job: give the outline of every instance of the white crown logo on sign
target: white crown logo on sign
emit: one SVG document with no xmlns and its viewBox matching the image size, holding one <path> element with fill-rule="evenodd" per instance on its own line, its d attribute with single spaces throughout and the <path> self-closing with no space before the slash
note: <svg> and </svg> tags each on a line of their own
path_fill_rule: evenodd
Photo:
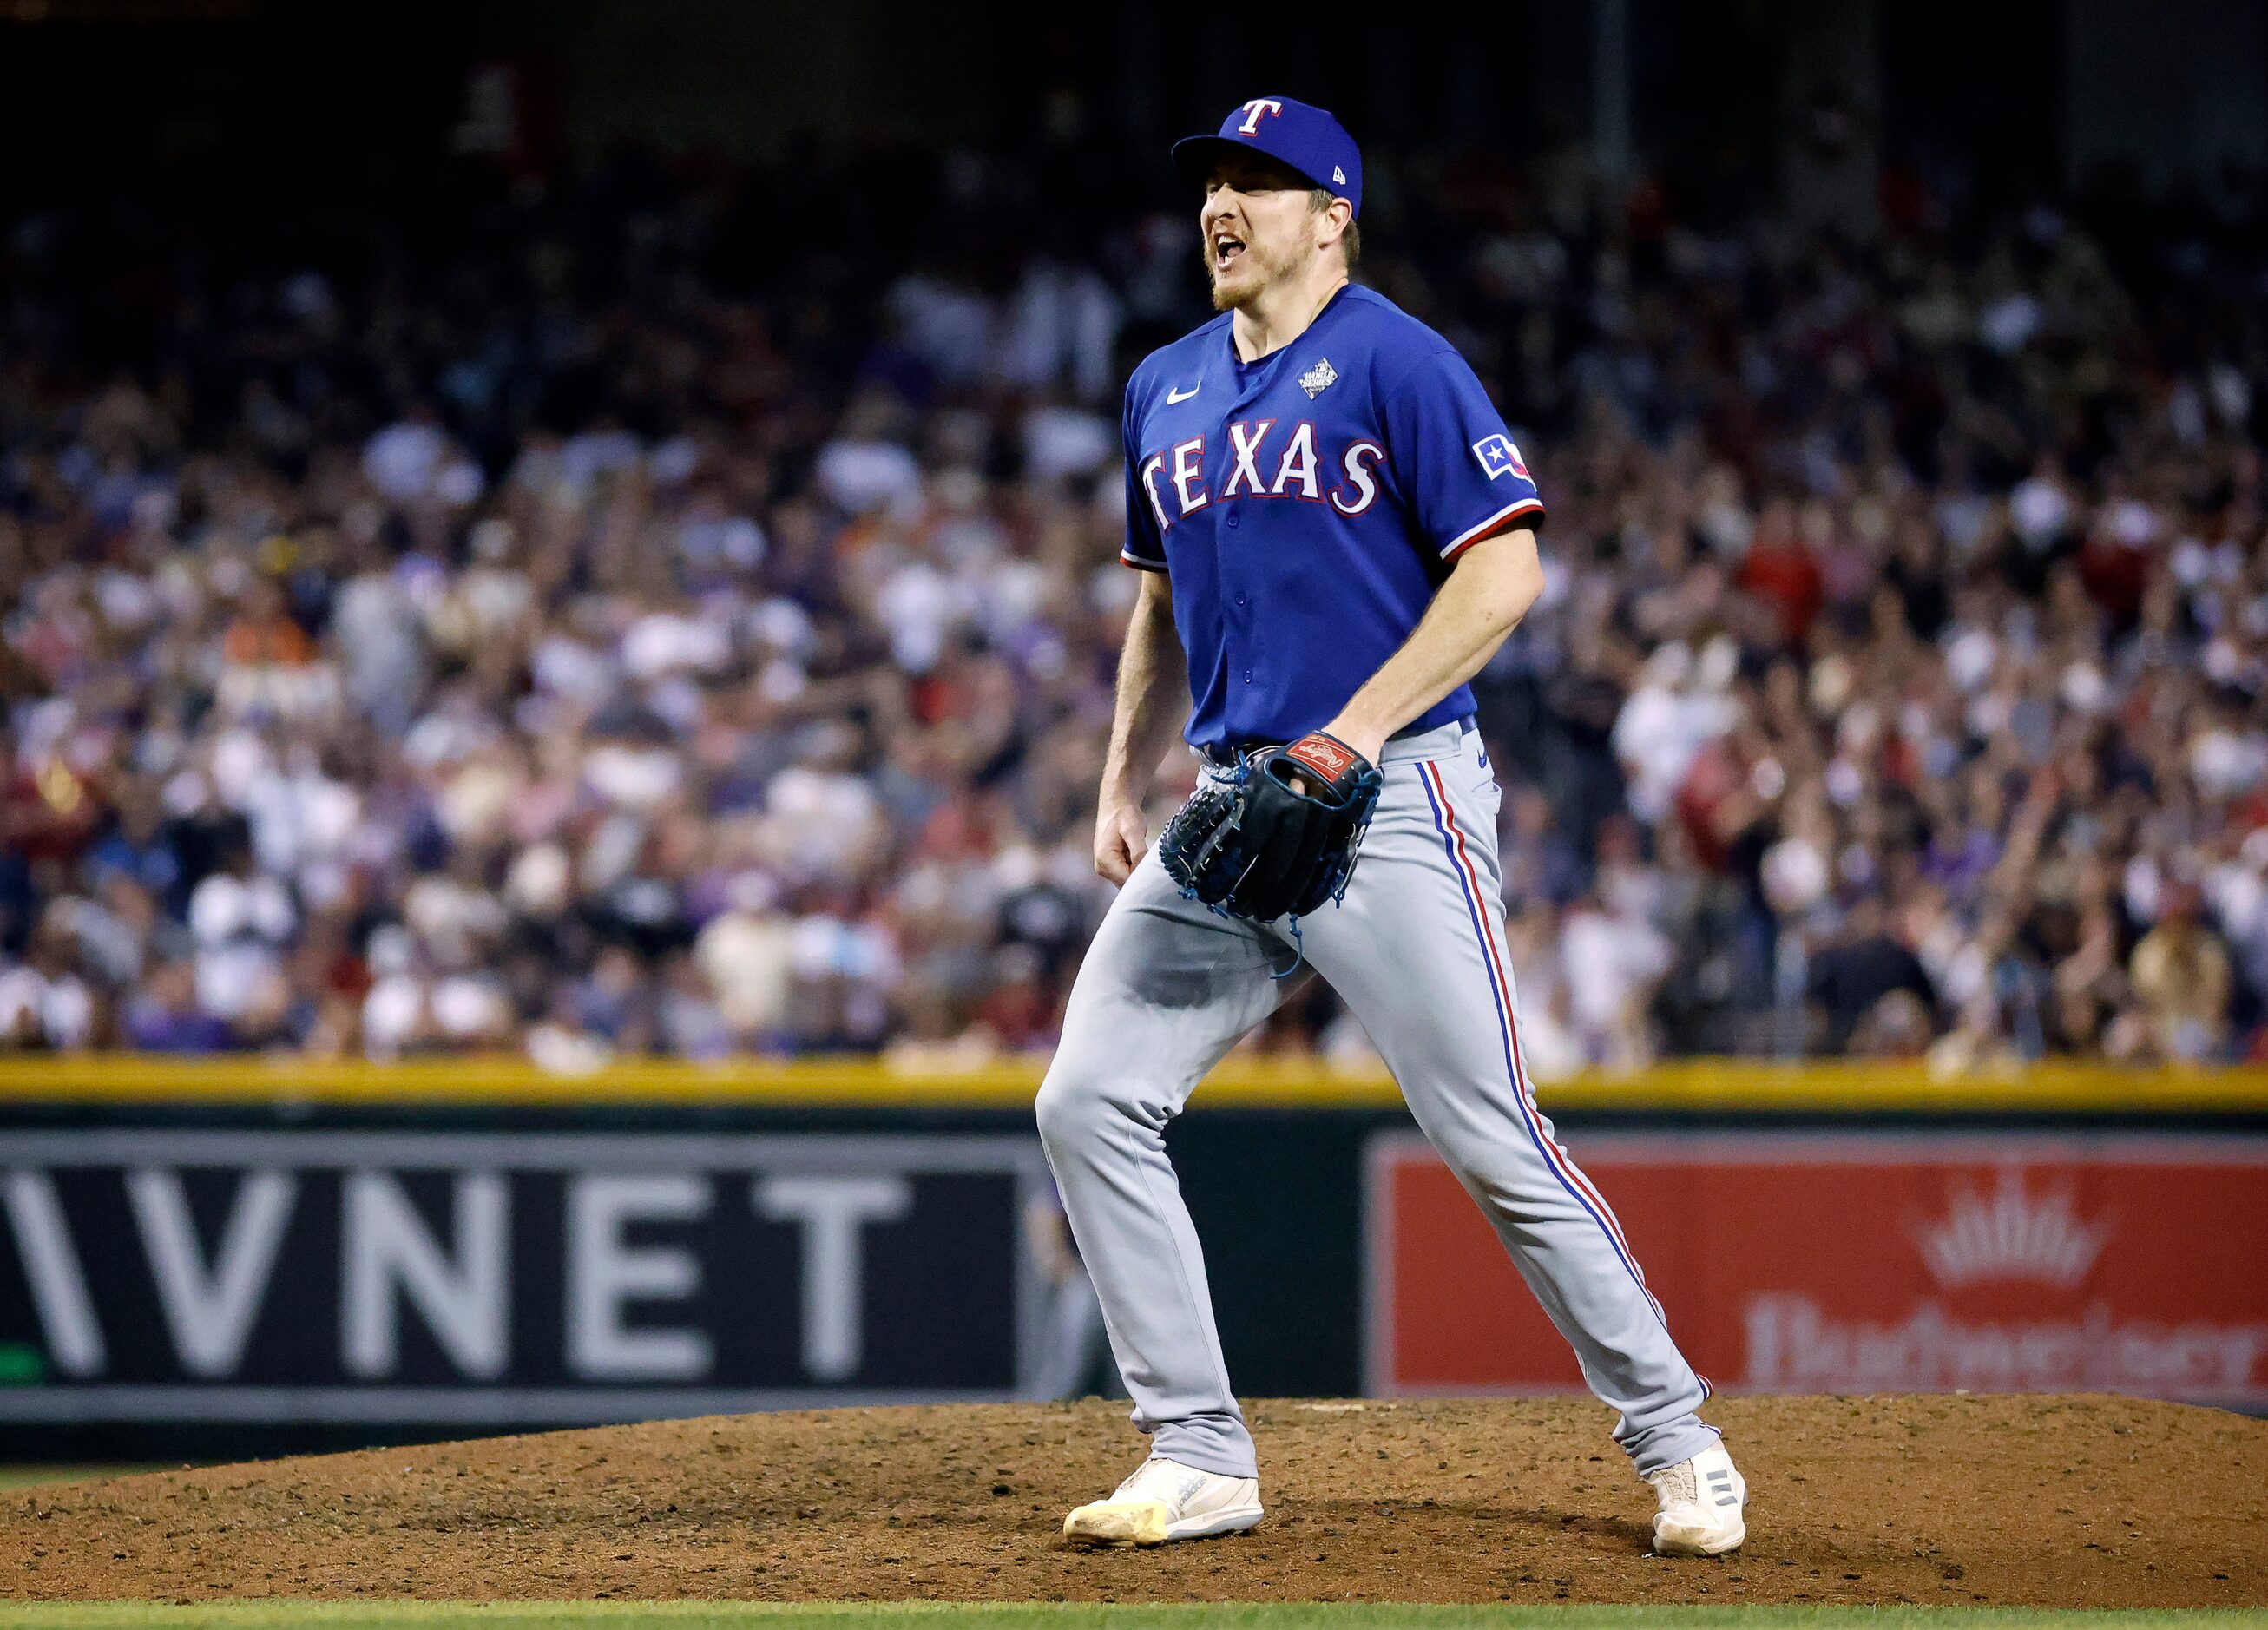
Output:
<svg viewBox="0 0 2268 1630">
<path fill-rule="evenodd" d="M 2028 1196 L 2020 1168 L 2001 1170 L 1991 1199 L 1965 1188 L 1954 1193 L 1946 1218 L 1915 1230 L 1913 1236 L 1922 1258 L 1940 1284 L 1950 1288 L 1990 1280 L 2029 1280 L 2070 1290 L 2086 1278 L 2114 1230 L 2114 1220 L 2107 1216 L 2091 1222 L 2079 1217 L 2068 1190 Z"/>
<path fill-rule="evenodd" d="M 1322 391 L 1336 381 L 1338 376 L 1328 358 L 1323 358 L 1299 377 L 1298 383 L 1311 399 L 1319 395 Z"/>
</svg>

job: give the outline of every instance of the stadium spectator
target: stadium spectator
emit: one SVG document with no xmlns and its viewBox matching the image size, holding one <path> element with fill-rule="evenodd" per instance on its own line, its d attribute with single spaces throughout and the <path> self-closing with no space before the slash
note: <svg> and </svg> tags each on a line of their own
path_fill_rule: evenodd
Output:
<svg viewBox="0 0 2268 1630">
<path fill-rule="evenodd" d="M 12 236 L 0 259 L 0 1046 L 364 1055 L 515 1050 L 571 1073 L 620 1057 L 880 1049 L 935 1061 L 1043 1049 L 1106 890 L 1087 867 L 1087 832 L 1125 607 L 1114 389 L 1135 353 L 1196 315 L 1187 219 L 1132 199 L 1086 262 L 1031 225 L 1018 159 L 986 154 L 946 172 L 803 154 L 810 218 L 777 241 L 715 177 L 651 178 L 633 208 L 604 176 L 425 204 L 418 230 L 382 210 L 172 227 L 165 289 L 116 321 L 99 271 L 125 256 L 97 205 Z M 1477 682 L 1504 799 L 1513 955 L 1539 1074 L 1693 1051 L 1852 1051 L 1977 1070 L 2047 1054 L 2202 1059 L 2268 1054 L 2268 349 L 2257 221 L 1920 205 L 1874 244 L 1762 218 L 1734 232 L 1674 207 L 1634 224 L 1607 189 L 1511 170 L 1477 191 L 1422 157 L 1382 154 L 1366 276 L 1457 338 L 1498 395 L 1552 503 L 1544 598 Z M 1325 998 L 1291 1004 L 1263 1044 L 1349 1053 L 1365 1044 Z M 887 247 L 859 223 L 884 198 L 903 228 Z"/>
</svg>

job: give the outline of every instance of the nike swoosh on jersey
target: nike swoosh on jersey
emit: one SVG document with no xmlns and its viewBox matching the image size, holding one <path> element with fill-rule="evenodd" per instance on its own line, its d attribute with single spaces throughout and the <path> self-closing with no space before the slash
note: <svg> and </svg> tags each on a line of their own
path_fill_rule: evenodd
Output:
<svg viewBox="0 0 2268 1630">
<path fill-rule="evenodd" d="M 1189 387 L 1186 392 L 1178 392 L 1169 387 L 1167 402 L 1170 405 L 1193 397 L 1199 393 L 1202 386 Z"/>
</svg>

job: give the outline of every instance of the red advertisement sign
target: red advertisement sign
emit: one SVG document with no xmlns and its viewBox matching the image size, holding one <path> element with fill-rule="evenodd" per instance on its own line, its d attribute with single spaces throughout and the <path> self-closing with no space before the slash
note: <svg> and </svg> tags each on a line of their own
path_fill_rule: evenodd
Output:
<svg viewBox="0 0 2268 1630">
<path fill-rule="evenodd" d="M 2268 1406 L 2268 1138 L 1708 1132 L 1580 1140 L 1572 1153 L 1612 1206 L 1684 1352 L 1719 1389 L 1799 1392 L 2106 1390 L 2252 1407 Z M 1385 1134 L 1369 1150 L 1366 1211 L 1369 1258 L 1366 1377 L 1373 1395 L 1577 1390 L 1577 1366 L 1472 1202 L 1422 1139 Z"/>
</svg>

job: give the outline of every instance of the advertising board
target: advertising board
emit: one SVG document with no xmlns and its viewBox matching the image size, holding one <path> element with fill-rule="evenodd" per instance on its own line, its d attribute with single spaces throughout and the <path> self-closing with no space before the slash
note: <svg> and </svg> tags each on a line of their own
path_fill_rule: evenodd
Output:
<svg viewBox="0 0 2268 1630">
<path fill-rule="evenodd" d="M 1044 1325 L 1022 1218 L 1048 1180 L 1037 1141 L 1030 1136 L 149 1129 L 0 1131 L 0 1423 L 153 1422 L 514 1425 L 621 1420 L 825 1404 L 1012 1398 L 1033 1375 Z"/>
<path fill-rule="evenodd" d="M 1573 1154 L 1614 1210 L 1683 1351 L 1716 1386 L 1773 1392 L 2111 1390 L 2257 1409 L 2268 1406 L 2268 1139 L 2242 1136 L 1794 1132 L 1757 1131 L 1587 1137 Z M 1575 1364 L 1476 1207 L 1422 1139 L 1389 1132 L 1373 1140 L 1366 1159 L 1366 1386 L 1378 1395 L 1573 1390 L 1582 1384 Z"/>
</svg>

